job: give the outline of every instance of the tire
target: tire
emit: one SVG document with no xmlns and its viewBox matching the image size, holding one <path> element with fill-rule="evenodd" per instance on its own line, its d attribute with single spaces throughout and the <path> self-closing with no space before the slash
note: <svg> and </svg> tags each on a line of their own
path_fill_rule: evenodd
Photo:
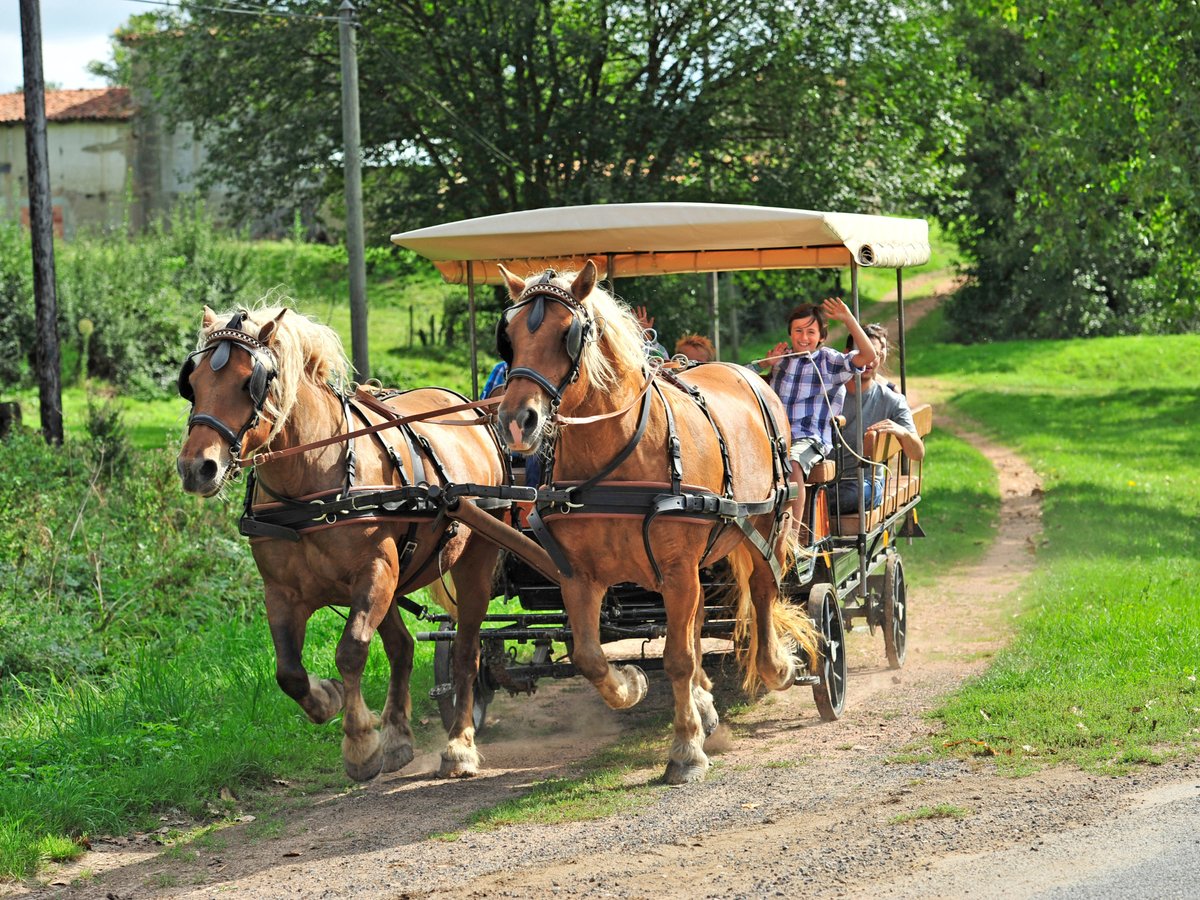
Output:
<svg viewBox="0 0 1200 900">
<path fill-rule="evenodd" d="M 835 721 L 841 717 L 845 707 L 845 691 L 847 676 L 847 661 L 845 651 L 845 633 L 840 604 L 833 588 L 829 583 L 820 583 L 813 586 L 809 594 L 808 613 L 819 631 L 821 644 L 820 683 L 813 686 L 814 700 L 822 721 Z"/>
<path fill-rule="evenodd" d="M 484 731 L 487 708 L 494 695 L 494 689 L 490 687 L 485 673 L 481 671 L 477 677 L 474 686 L 473 724 L 477 735 Z M 453 684 L 452 642 L 437 641 L 434 650 L 434 684 Z M 436 699 L 442 723 L 448 734 L 455 722 L 456 692 L 452 690 L 444 694 L 439 695 Z"/>
<path fill-rule="evenodd" d="M 906 656 L 907 611 L 906 588 L 902 560 L 894 550 L 889 552 L 885 567 L 883 594 L 883 630 L 885 649 L 890 669 L 899 669 L 903 666 Z"/>
</svg>

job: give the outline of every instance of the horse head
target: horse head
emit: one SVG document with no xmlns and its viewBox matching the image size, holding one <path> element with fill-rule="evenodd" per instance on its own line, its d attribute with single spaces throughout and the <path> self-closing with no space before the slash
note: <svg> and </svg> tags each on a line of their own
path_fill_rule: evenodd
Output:
<svg viewBox="0 0 1200 900">
<path fill-rule="evenodd" d="M 257 326 L 244 311 L 237 312 L 220 328 L 217 313 L 205 307 L 199 345 L 186 359 L 179 374 L 178 387 L 180 395 L 192 404 L 185 438 L 177 459 L 177 468 L 185 491 L 207 497 L 217 493 L 231 474 L 244 445 L 259 446 L 266 442 L 275 422 L 265 408 L 278 370 L 276 356 L 272 348 L 273 337 L 285 310 L 263 324 Z"/>
<path fill-rule="evenodd" d="M 592 309 L 584 302 L 596 286 L 597 268 L 590 259 L 578 274 L 561 276 L 550 270 L 522 279 L 501 266 L 513 304 L 506 309 L 497 325 L 497 351 L 508 364 L 507 389 L 498 411 L 502 434 L 510 451 L 529 454 L 537 450 L 563 399 L 564 394 L 575 386 L 582 374 L 585 349 L 597 339 L 597 325 Z"/>
</svg>

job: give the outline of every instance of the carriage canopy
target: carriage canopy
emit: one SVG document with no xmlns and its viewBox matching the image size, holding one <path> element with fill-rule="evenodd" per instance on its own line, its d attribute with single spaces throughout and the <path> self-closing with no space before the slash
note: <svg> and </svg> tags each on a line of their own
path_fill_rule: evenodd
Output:
<svg viewBox="0 0 1200 900">
<path fill-rule="evenodd" d="M 393 235 L 391 240 L 432 260 L 448 283 L 474 283 L 502 284 L 497 264 L 502 263 L 517 275 L 527 275 L 547 268 L 578 269 L 591 257 L 601 268 L 601 277 L 618 278 L 686 273 L 803 268 L 841 268 L 853 265 L 894 268 L 922 265 L 930 258 L 928 226 L 924 219 L 712 203 L 632 203 L 563 207 L 505 213 L 439 225 Z"/>
</svg>

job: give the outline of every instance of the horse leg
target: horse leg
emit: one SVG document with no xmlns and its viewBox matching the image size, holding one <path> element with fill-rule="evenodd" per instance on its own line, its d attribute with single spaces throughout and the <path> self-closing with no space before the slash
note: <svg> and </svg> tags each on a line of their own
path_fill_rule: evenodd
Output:
<svg viewBox="0 0 1200 900">
<path fill-rule="evenodd" d="M 299 704 L 311 721 L 317 724 L 325 724 L 342 709 L 345 689 L 339 680 L 313 678 L 305 669 L 302 662 L 302 651 L 310 610 L 300 607 L 296 593 L 280 588 L 268 587 L 265 596 L 266 611 L 276 657 L 276 680 L 282 690 Z"/>
<path fill-rule="evenodd" d="M 402 618 L 394 601 L 381 621 L 378 630 L 390 664 L 390 677 L 387 697 L 381 718 L 380 736 L 383 760 L 381 772 L 391 772 L 402 768 L 414 759 L 413 736 L 410 725 L 411 713 L 410 685 L 415 643 Z"/>
<path fill-rule="evenodd" d="M 796 673 L 796 665 L 793 656 L 786 651 L 777 634 L 775 622 L 775 605 L 778 598 L 778 586 L 768 563 L 756 550 L 748 550 L 754 564 L 749 577 L 749 588 L 754 610 L 756 637 L 756 658 L 751 662 L 756 668 L 765 686 L 771 690 L 784 690 L 793 683 Z"/>
<path fill-rule="evenodd" d="M 380 735 L 375 729 L 378 720 L 363 701 L 361 683 L 372 636 L 391 608 L 395 583 L 394 570 L 389 570 L 387 560 L 377 559 L 369 563 L 363 575 L 353 587 L 350 611 L 335 653 L 336 664 L 342 676 L 345 690 L 342 751 L 345 770 L 348 776 L 357 781 L 367 781 L 379 774 L 383 765 L 383 749 Z"/>
<path fill-rule="evenodd" d="M 680 570 L 664 574 L 663 600 L 667 616 L 667 632 L 663 658 L 664 671 L 670 680 L 674 696 L 674 734 L 664 778 L 667 784 L 681 784 L 702 780 L 710 764 L 703 748 L 704 736 L 701 717 L 694 698 L 697 685 L 696 671 L 700 661 L 696 654 L 696 632 L 701 590 L 697 570 L 687 572 Z"/>
<path fill-rule="evenodd" d="M 599 625 L 600 606 L 604 592 L 601 586 L 581 575 L 564 581 L 561 588 L 564 606 L 567 613 L 572 636 L 571 660 L 577 670 L 595 686 L 608 706 L 615 709 L 630 708 L 643 700 L 648 690 L 648 683 L 644 670 L 634 665 L 612 666 L 604 655 L 600 640 Z"/>
<path fill-rule="evenodd" d="M 479 669 L 479 634 L 482 621 L 492 596 L 492 580 L 498 554 L 496 546 L 478 537 L 473 537 L 452 571 L 458 611 L 457 627 L 452 649 L 455 696 L 455 721 L 449 732 L 447 745 L 443 751 L 438 776 L 443 777 L 467 777 L 478 774 L 481 758 L 475 743 L 474 714 L 474 687 Z"/>
<path fill-rule="evenodd" d="M 703 665 L 702 630 L 705 614 L 702 602 L 696 614 L 693 632 L 694 638 L 694 657 L 696 662 L 692 682 L 692 695 L 701 719 L 702 728 L 706 736 L 712 735 L 720 724 L 712 693 L 712 682 L 704 670 Z"/>
</svg>

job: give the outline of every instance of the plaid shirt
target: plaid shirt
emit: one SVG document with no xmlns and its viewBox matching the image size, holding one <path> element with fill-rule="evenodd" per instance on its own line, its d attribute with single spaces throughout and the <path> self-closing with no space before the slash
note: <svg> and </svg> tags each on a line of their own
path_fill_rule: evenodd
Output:
<svg viewBox="0 0 1200 900">
<path fill-rule="evenodd" d="M 828 455 L 832 451 L 831 417 L 841 412 L 845 395 L 844 383 L 863 370 L 850 362 L 855 351 L 842 353 L 827 347 L 820 347 L 810 355 L 791 357 L 777 364 L 769 382 L 784 403 L 790 423 L 793 443 L 804 438 L 814 438 L 820 443 L 824 454 Z"/>
</svg>

